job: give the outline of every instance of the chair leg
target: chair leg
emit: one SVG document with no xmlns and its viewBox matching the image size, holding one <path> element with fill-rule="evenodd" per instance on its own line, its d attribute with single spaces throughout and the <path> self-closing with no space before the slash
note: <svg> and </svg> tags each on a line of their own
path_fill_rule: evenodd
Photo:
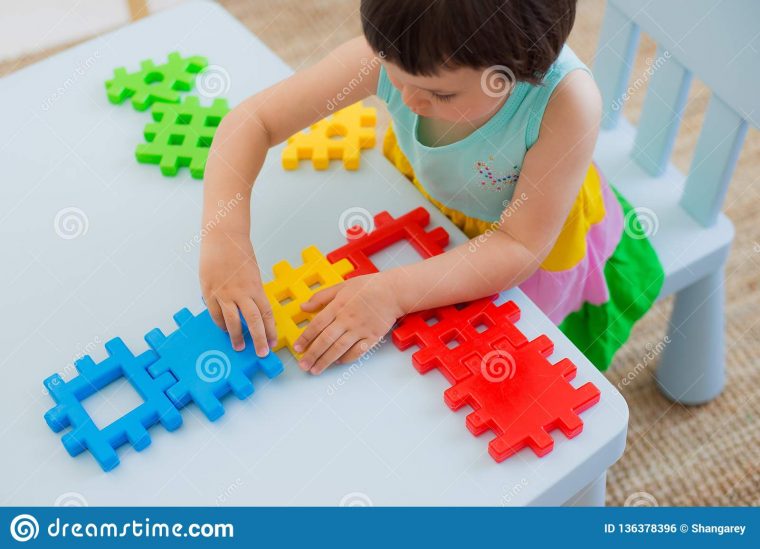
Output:
<svg viewBox="0 0 760 549">
<path fill-rule="evenodd" d="M 722 266 L 718 270 L 677 293 L 669 328 L 669 340 L 663 352 L 656 375 L 658 384 L 663 393 L 672 400 L 685 404 L 694 405 L 708 402 L 716 397 L 723 389 L 725 374 L 724 337 L 724 275 Z"/>
<path fill-rule="evenodd" d="M 605 506 L 606 496 L 606 470 L 602 475 L 585 487 L 563 505 L 565 506 L 580 507 L 601 507 Z"/>
</svg>

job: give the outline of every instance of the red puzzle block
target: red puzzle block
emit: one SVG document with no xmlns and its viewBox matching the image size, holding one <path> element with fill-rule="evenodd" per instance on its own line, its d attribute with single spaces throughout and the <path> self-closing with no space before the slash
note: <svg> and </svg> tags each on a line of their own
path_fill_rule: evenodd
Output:
<svg viewBox="0 0 760 549">
<path fill-rule="evenodd" d="M 514 324 L 519 318 L 519 308 L 511 301 L 495 307 L 490 296 L 459 307 L 452 306 L 414 313 L 403 318 L 392 335 L 394 344 L 402 350 L 416 344 L 421 348 L 412 355 L 414 367 L 423 374 L 437 367 L 453 386 L 444 393 L 444 400 L 451 409 L 456 410 L 467 404 L 475 410 L 467 416 L 467 428 L 477 436 L 490 429 L 497 435 L 489 444 L 489 454 L 499 463 L 528 445 L 539 457 L 553 450 L 553 440 L 548 432 L 558 428 L 570 439 L 582 431 L 583 423 L 578 414 L 599 401 L 600 391 L 590 382 L 576 389 L 569 382 L 576 376 L 576 366 L 567 358 L 553 365 L 546 359 L 553 351 L 553 343 L 545 335 L 529 341 Z M 432 318 L 439 320 L 431 325 L 427 322 Z"/>
<path fill-rule="evenodd" d="M 474 355 L 479 359 L 486 353 L 496 348 L 497 342 L 501 341 L 502 346 L 520 347 L 529 341 L 513 324 L 520 318 L 520 310 L 514 302 L 509 301 L 497 307 L 493 302 L 495 296 L 489 296 L 466 304 L 446 306 L 410 314 L 403 317 L 392 334 L 392 340 L 401 351 L 413 345 L 421 348 L 412 355 L 413 366 L 423 375 L 434 368 L 438 368 L 451 384 L 472 374 L 465 364 L 465 360 Z M 496 326 L 501 326 L 500 330 L 490 330 Z"/>
<path fill-rule="evenodd" d="M 553 365 L 545 358 L 553 352 L 553 343 L 544 335 L 522 347 L 508 350 L 506 355 L 491 354 L 490 362 L 496 366 L 489 365 L 489 359 L 470 359 L 467 364 L 473 374 L 455 384 L 444 393 L 444 401 L 454 411 L 467 404 L 474 410 L 466 419 L 467 428 L 477 436 L 491 429 L 497 436 L 489 442 L 489 454 L 499 463 L 527 446 L 540 458 L 553 450 L 554 442 L 549 432 L 558 429 L 568 438 L 573 438 L 583 430 L 583 423 L 578 414 L 597 403 L 600 398 L 600 390 L 590 382 L 576 388 L 569 383 L 576 375 L 577 367 L 568 359 L 564 359 Z"/>
<path fill-rule="evenodd" d="M 425 208 L 419 207 L 395 219 L 386 211 L 381 212 L 374 216 L 374 229 L 368 233 L 359 227 L 352 228 L 347 231 L 347 244 L 327 254 L 328 260 L 334 263 L 346 257 L 355 267 L 354 271 L 345 275 L 346 279 L 356 276 L 379 272 L 377 268 L 370 259 L 371 255 L 402 240 L 408 240 L 413 247 L 424 259 L 443 253 L 445 247 L 449 241 L 449 235 L 443 227 L 437 227 L 427 233 L 424 228 L 429 224 L 430 214 Z"/>
</svg>

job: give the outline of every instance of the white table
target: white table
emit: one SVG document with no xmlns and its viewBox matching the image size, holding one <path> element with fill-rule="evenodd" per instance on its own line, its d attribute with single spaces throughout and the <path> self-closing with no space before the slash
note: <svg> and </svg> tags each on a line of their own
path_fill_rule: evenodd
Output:
<svg viewBox="0 0 760 549">
<path fill-rule="evenodd" d="M 151 327 L 173 330 L 172 314 L 185 305 L 195 312 L 202 310 L 197 274 L 201 184 L 185 173 L 174 179 L 162 177 L 157 167 L 137 164 L 132 155 L 149 115 L 107 103 L 103 84 L 115 66 L 136 67 L 142 58 L 162 59 L 170 51 L 204 55 L 229 73 L 231 105 L 289 74 L 291 70 L 231 16 L 214 4 L 198 2 L 160 14 L 74 48 L 0 80 L 0 166 L 1 304 L 4 318 L 0 332 L 0 435 L 0 504 L 35 505 L 84 501 L 91 505 L 330 505 L 370 502 L 376 505 L 554 505 L 569 502 L 603 504 L 605 471 L 624 451 L 628 412 L 624 399 L 519 290 L 506 291 L 500 299 L 514 299 L 524 312 L 518 325 L 530 338 L 544 332 L 557 344 L 552 361 L 568 356 L 578 365 L 577 385 L 592 380 L 602 392 L 600 403 L 583 413 L 584 432 L 571 442 L 556 431 L 554 451 L 540 460 L 528 449 L 498 465 L 486 453 L 489 437 L 474 438 L 463 424 L 467 411 L 449 412 L 441 398 L 447 382 L 436 372 L 421 377 L 410 364 L 410 352 L 400 353 L 389 342 L 355 369 L 335 367 L 317 378 L 298 371 L 287 350 L 279 352 L 287 371 L 271 383 L 257 377 L 255 396 L 245 401 L 225 399 L 226 416 L 210 424 L 192 404 L 183 411 L 185 425 L 173 434 L 155 426 L 152 446 L 139 454 L 128 447 L 121 450 L 122 465 L 106 475 L 87 452 L 72 460 L 42 418 L 53 402 L 43 391 L 42 379 L 57 371 L 72 377 L 72 361 L 83 352 L 99 361 L 106 356 L 102 343 L 120 335 L 136 353 L 146 348 L 141 338 Z M 457 244 L 466 237 L 427 203 L 375 149 L 364 153 L 359 172 L 346 172 L 336 162 L 327 172 L 315 172 L 307 163 L 293 173 L 279 167 L 279 150 L 272 151 L 255 190 L 252 237 L 265 273 L 280 258 L 300 263 L 300 249 L 314 243 L 325 253 L 343 242 L 337 219 L 350 206 L 400 214 L 420 205 L 428 205 L 434 224 L 444 226 Z M 118 383 L 85 402 L 97 422 L 105 423 L 138 402 L 128 385 Z M 87 230 L 75 238 L 61 238 L 53 225 L 59 212 L 71 206 L 82 210 Z M 415 260 L 412 249 L 396 246 L 378 256 L 383 267 Z"/>
</svg>

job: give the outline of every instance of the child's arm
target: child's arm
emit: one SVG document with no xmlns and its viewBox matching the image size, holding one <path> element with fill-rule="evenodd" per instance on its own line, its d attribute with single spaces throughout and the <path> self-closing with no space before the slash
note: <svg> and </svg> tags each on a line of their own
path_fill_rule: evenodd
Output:
<svg viewBox="0 0 760 549">
<path fill-rule="evenodd" d="M 317 374 L 336 361 L 346 363 L 356 359 L 385 335 L 397 318 L 406 313 L 475 299 L 516 286 L 533 274 L 551 250 L 573 205 L 592 159 L 601 115 L 601 101 L 594 81 L 587 73 L 576 71 L 569 74 L 556 88 L 544 114 L 538 140 L 526 155 L 511 205 L 504 210 L 500 220 L 490 231 L 441 255 L 410 265 L 371 275 L 356 278 L 317 293 L 303 308 L 312 311 L 324 307 L 306 328 L 295 347 L 306 349 L 300 367 Z"/>
<path fill-rule="evenodd" d="M 241 350 L 244 344 L 239 313 L 243 316 L 250 330 L 257 354 L 265 356 L 276 335 L 271 309 L 263 290 L 259 270 L 250 239 L 250 200 L 254 181 L 258 175 L 269 148 L 338 109 L 375 93 L 380 63 L 367 63 L 375 56 L 362 36 L 343 44 L 318 63 L 249 98 L 236 107 L 223 119 L 214 138 L 205 172 L 203 219 L 204 235 L 201 248 L 200 277 L 204 299 L 215 322 L 229 332 L 234 349 Z M 234 203 L 235 207 L 225 207 L 225 215 L 219 215 L 220 206 Z M 350 94 L 343 91 L 350 85 Z M 250 70 L 256 70 L 254 61 Z"/>
</svg>

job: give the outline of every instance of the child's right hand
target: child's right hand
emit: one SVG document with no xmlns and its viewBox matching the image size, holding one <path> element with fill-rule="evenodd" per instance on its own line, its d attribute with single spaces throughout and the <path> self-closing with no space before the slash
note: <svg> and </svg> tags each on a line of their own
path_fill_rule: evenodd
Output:
<svg viewBox="0 0 760 549">
<path fill-rule="evenodd" d="M 204 236 L 201 247 L 200 274 L 202 292 L 210 313 L 216 324 L 229 333 L 233 347 L 238 350 L 244 349 L 243 327 L 240 316 L 244 318 L 252 337 L 256 353 L 265 356 L 277 338 L 272 310 L 264 292 L 258 266 L 250 240 L 250 204 L 253 185 L 259 174 L 269 149 L 336 110 L 375 94 L 381 62 L 362 35 L 342 44 L 319 62 L 306 68 L 244 100 L 224 117 L 216 130 L 204 174 L 204 227 L 213 226 Z M 231 197 L 236 197 L 238 206 L 228 212 L 220 223 L 218 208 L 220 204 L 227 204 Z M 351 84 L 350 95 L 344 91 Z"/>
<path fill-rule="evenodd" d="M 258 266 L 250 239 L 249 234 L 225 232 L 217 227 L 204 237 L 201 249 L 200 266 L 200 277 L 203 296 L 212 318 L 220 328 L 228 332 L 234 349 L 240 352 L 245 346 L 240 315 L 244 318 L 252 337 L 257 356 L 265 356 L 277 338 L 272 310 L 264 291 Z"/>
</svg>

